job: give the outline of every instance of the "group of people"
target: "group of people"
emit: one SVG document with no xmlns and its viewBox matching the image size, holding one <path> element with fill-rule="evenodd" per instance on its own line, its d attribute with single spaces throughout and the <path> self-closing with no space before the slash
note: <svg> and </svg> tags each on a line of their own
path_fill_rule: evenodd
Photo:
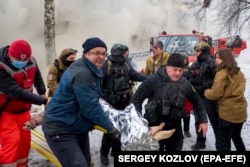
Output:
<svg viewBox="0 0 250 167">
<path fill-rule="evenodd" d="M 159 141 L 160 151 L 182 151 L 184 140 L 182 124 L 182 119 L 190 120 L 190 110 L 193 110 L 197 135 L 197 141 L 191 148 L 195 150 L 204 149 L 205 147 L 208 118 L 213 128 L 216 140 L 215 145 L 217 150 L 231 150 L 231 138 L 237 150 L 242 151 L 246 150 L 241 134 L 242 127 L 247 118 L 247 102 L 244 96 L 245 86 L 245 79 L 231 51 L 226 49 L 217 51 L 214 57 L 210 55 L 210 46 L 206 42 L 202 42 L 196 46 L 197 60 L 188 68 L 187 58 L 178 53 L 169 54 L 164 52 L 164 44 L 160 41 L 154 44 L 152 50 L 154 54 L 147 59 L 145 70 L 138 70 L 132 60 L 128 58 L 129 52 L 128 46 L 118 43 L 112 46 L 110 55 L 107 54 L 107 46 L 104 41 L 96 37 L 86 39 L 82 45 L 83 49 L 82 57 L 76 60 L 76 50 L 68 48 L 63 50 L 58 58 L 49 69 L 47 77 L 47 85 L 50 91 L 46 96 L 46 88 L 36 61 L 32 54 L 30 43 L 22 39 L 14 41 L 9 45 L 0 49 L 0 166 L 28 166 L 28 157 L 31 139 L 30 131 L 24 128 L 25 123 L 30 120 L 30 109 L 32 104 L 42 105 L 46 106 L 42 124 L 42 129 L 48 144 L 55 155 L 63 166 L 93 166 L 91 160 L 89 136 L 88 132 L 92 130 L 94 125 L 99 125 L 107 131 L 103 136 L 100 151 L 100 158 L 103 165 L 109 165 L 108 153 L 117 154 L 121 151 L 120 134 L 110 119 L 104 112 L 98 98 L 103 98 L 116 109 L 123 110 L 128 104 L 133 103 L 136 110 L 144 116 L 149 122 L 149 128 L 160 125 L 164 125 L 163 130 L 175 129 L 175 133 L 170 138 Z M 142 82 L 133 93 L 133 86 L 136 81 Z M 148 99 L 144 113 L 143 111 L 143 101 Z M 184 133 L 189 131 L 188 127 L 184 128 Z M 187 103 L 191 103 L 191 109 L 187 107 Z M 32 92 L 34 86 L 37 93 Z"/>
</svg>

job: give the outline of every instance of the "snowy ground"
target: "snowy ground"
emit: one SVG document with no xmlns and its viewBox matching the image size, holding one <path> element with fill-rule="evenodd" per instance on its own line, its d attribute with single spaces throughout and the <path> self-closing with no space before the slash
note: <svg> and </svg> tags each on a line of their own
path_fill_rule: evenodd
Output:
<svg viewBox="0 0 250 167">
<path fill-rule="evenodd" d="M 90 132 L 90 139 L 91 147 L 92 161 L 94 162 L 95 166 L 95 167 L 99 167 L 101 166 L 100 161 L 100 156 L 99 152 L 102 134 L 102 133 L 96 130 Z M 34 150 L 31 149 L 29 166 L 32 167 L 52 167 L 55 165 L 53 165 L 47 160 Z M 240 66 L 245 74 L 247 81 L 245 96 L 246 96 L 248 102 L 250 102 L 250 62 L 238 59 Z M 190 127 L 190 129 L 192 136 L 191 138 L 185 138 L 184 143 L 183 150 L 191 150 L 190 146 L 194 144 L 196 140 L 196 137 L 194 125 L 194 116 L 191 116 Z M 250 135 L 249 131 L 250 127 L 250 118 L 248 117 L 248 121 L 244 124 L 242 132 L 242 136 L 246 146 L 247 150 L 250 151 Z M 213 132 L 211 127 L 209 123 L 209 128 L 207 134 L 206 149 L 203 150 L 206 151 L 214 151 L 215 149 L 215 142 Z M 107 167 L 113 167 L 113 159 L 114 158 L 110 157 L 110 165 Z M 140 68 L 143 68 L 144 66 L 143 62 L 138 62 Z M 248 115 L 250 114 L 250 109 L 248 106 Z M 232 150 L 235 150 L 233 143 L 232 145 Z"/>
</svg>

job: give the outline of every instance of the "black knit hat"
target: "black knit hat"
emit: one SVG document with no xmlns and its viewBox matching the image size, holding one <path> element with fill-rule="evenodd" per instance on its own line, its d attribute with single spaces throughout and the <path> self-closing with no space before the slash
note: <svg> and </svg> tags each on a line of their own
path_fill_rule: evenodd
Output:
<svg viewBox="0 0 250 167">
<path fill-rule="evenodd" d="M 166 65 L 169 66 L 177 67 L 182 68 L 186 67 L 185 66 L 184 60 L 184 56 L 182 56 L 182 55 L 178 53 L 174 53 L 169 56 L 169 57 Z"/>
<path fill-rule="evenodd" d="M 85 41 L 82 45 L 83 49 L 84 49 L 83 53 L 86 53 L 90 50 L 96 47 L 104 47 L 107 51 L 107 47 L 105 43 L 100 39 L 96 37 L 92 38 L 90 38 Z"/>
</svg>

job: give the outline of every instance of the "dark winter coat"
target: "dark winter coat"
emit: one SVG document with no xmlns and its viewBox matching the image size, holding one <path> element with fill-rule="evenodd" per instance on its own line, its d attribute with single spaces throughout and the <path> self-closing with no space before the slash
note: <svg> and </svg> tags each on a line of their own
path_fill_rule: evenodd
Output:
<svg viewBox="0 0 250 167">
<path fill-rule="evenodd" d="M 117 109 L 123 109 L 130 103 L 131 99 L 130 94 L 131 94 L 132 82 L 135 81 L 139 81 L 139 82 L 144 80 L 148 77 L 147 76 L 139 73 L 132 68 L 130 64 L 128 64 L 126 60 L 123 56 L 124 55 L 118 56 L 114 56 L 110 55 L 107 59 L 105 63 L 103 64 L 102 69 L 104 74 L 102 88 L 103 89 L 102 93 L 102 97 L 114 107 Z"/>
<path fill-rule="evenodd" d="M 47 108 L 43 121 L 43 131 L 49 135 L 64 134 L 70 133 L 73 134 L 88 133 L 91 129 L 94 123 L 95 124 L 99 125 L 108 131 L 110 131 L 113 129 L 113 125 L 108 116 L 104 112 L 99 102 L 100 97 L 102 88 L 101 87 L 101 82 L 103 74 L 101 69 L 96 68 L 91 62 L 84 57 L 82 57 L 70 65 L 64 73 L 54 94 Z"/>
<path fill-rule="evenodd" d="M 191 66 L 189 70 L 189 74 L 192 74 L 189 76 L 189 80 L 192 84 L 200 96 L 204 96 L 204 91 L 212 86 L 213 82 L 217 69 L 217 67 L 214 60 L 214 57 L 209 54 L 209 49 L 207 52 L 205 51 L 200 54 L 202 55 L 199 55 L 196 61 Z"/>
<path fill-rule="evenodd" d="M 0 68 L 0 92 L 1 92 L 6 95 L 12 99 L 14 99 L 30 103 L 39 105 L 47 103 L 47 99 L 42 96 L 38 96 L 40 95 L 44 95 L 46 91 L 46 88 L 42 78 L 42 75 L 36 63 L 36 71 L 34 81 L 34 86 L 36 90 L 39 95 L 33 93 L 25 90 L 19 86 L 12 76 L 4 70 L 5 69 Z M 20 70 L 18 69 L 17 69 L 12 65 L 7 53 L 8 53 L 8 50 L 9 46 L 7 46 L 0 49 L 0 65 L 3 64 L 7 65 L 10 68 L 15 71 Z M 37 62 L 33 61 L 29 60 L 28 64 L 26 65 L 28 66 Z M 34 61 L 35 59 L 36 58 L 32 57 Z"/>
<path fill-rule="evenodd" d="M 163 66 L 156 73 L 152 75 L 140 85 L 135 93 L 133 100 L 133 104 L 134 104 L 137 111 L 142 112 L 142 105 L 144 100 L 148 98 L 148 103 L 145 107 L 145 111 L 149 102 L 154 101 L 156 104 L 156 108 L 154 113 L 157 115 L 157 119 L 155 119 L 155 122 L 152 122 L 151 125 L 158 125 L 162 122 L 166 122 L 164 129 L 172 129 L 180 126 L 181 122 L 175 120 L 179 120 L 182 118 L 185 111 L 185 103 L 186 97 L 190 101 L 197 110 L 194 114 L 198 116 L 199 121 L 202 123 L 207 123 L 207 117 L 205 107 L 200 97 L 197 93 L 193 88 L 190 82 L 183 77 L 182 76 L 178 82 L 172 82 L 168 76 L 166 72 L 165 66 Z M 148 120 L 149 122 L 152 120 Z M 146 114 L 147 116 L 147 111 Z"/>
</svg>

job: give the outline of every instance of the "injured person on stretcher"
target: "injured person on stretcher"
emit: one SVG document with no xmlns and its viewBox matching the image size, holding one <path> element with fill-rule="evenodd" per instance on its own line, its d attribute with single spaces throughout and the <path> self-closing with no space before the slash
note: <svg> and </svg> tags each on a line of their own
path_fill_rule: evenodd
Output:
<svg viewBox="0 0 250 167">
<path fill-rule="evenodd" d="M 136 111 L 133 104 L 128 105 L 124 110 L 118 110 L 114 109 L 111 105 L 104 100 L 100 98 L 100 103 L 105 113 L 108 114 L 113 124 L 119 131 L 121 135 L 121 149 L 125 151 L 159 151 L 159 145 L 158 141 L 169 138 L 175 133 L 175 129 L 169 130 L 162 130 L 166 123 L 162 123 L 158 126 L 148 127 L 148 123 L 146 119 L 141 116 L 141 114 Z M 40 112 L 40 113 L 33 115 L 31 119 L 24 124 L 24 129 L 29 130 L 33 129 L 42 124 L 42 119 L 45 112 Z M 96 129 L 101 129 L 100 127 Z M 105 130 L 102 131 L 105 133 Z"/>
</svg>

